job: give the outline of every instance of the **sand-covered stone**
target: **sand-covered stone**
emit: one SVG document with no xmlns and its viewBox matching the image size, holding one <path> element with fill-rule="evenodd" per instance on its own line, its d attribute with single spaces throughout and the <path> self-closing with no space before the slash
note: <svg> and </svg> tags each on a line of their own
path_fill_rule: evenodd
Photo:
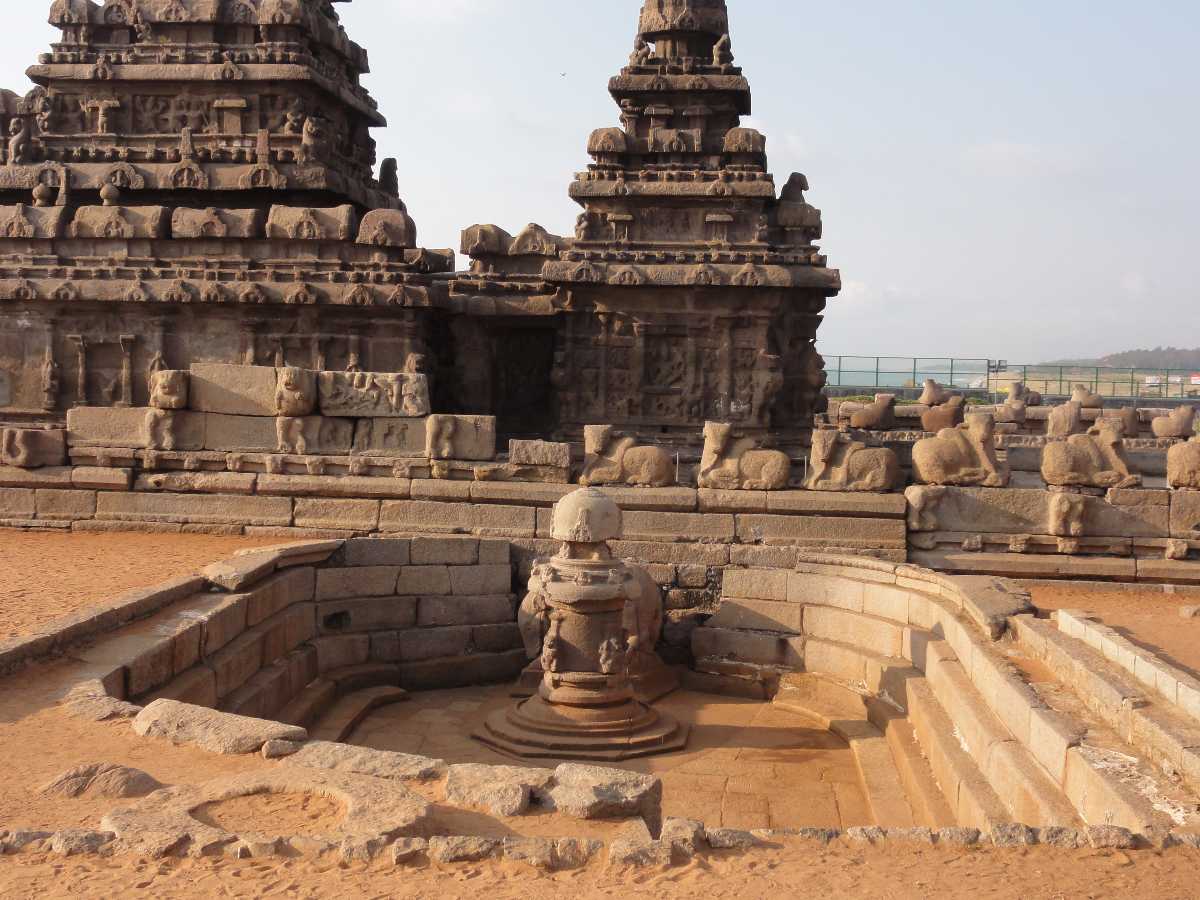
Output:
<svg viewBox="0 0 1200 900">
<path fill-rule="evenodd" d="M 555 771 L 555 786 L 549 791 L 549 804 L 563 814 L 583 819 L 619 818 L 642 816 L 655 828 L 661 820 L 662 783 L 657 777 L 616 769 L 576 764 L 562 764 Z"/>
<path fill-rule="evenodd" d="M 479 808 L 498 816 L 508 817 L 520 815 L 527 810 L 534 796 L 542 794 L 554 781 L 555 771 L 547 769 L 471 764 L 450 765 L 446 786 L 446 799 L 453 804 Z"/>
<path fill-rule="evenodd" d="M 536 838 L 517 837 L 504 839 L 502 850 L 505 859 L 526 864 L 546 871 L 562 871 L 580 868 L 587 864 L 604 846 L 601 841 L 573 838 Z"/>
<path fill-rule="evenodd" d="M 234 715 L 167 699 L 160 699 L 153 702 L 139 713 L 134 721 L 134 730 L 140 735 L 166 738 L 177 743 L 194 744 L 215 753 L 235 755 L 258 752 L 267 741 L 274 740 L 305 741 L 308 732 L 303 728 L 271 721 Z"/>
<path fill-rule="evenodd" d="M 113 842 L 115 836 L 112 832 L 84 829 L 68 829 L 55 833 L 50 842 L 50 851 L 63 856 L 71 856 L 85 853 L 90 854 L 97 853 Z"/>
<path fill-rule="evenodd" d="M 372 749 L 324 741 L 309 741 L 287 758 L 287 765 L 346 772 L 390 780 L 427 780 L 439 777 L 445 770 L 445 761 L 420 756 Z"/>
<path fill-rule="evenodd" d="M 79 766 L 61 774 L 38 791 L 43 795 L 70 798 L 128 798 L 144 796 L 164 786 L 145 771 L 109 763 L 98 763 Z"/>
<path fill-rule="evenodd" d="M 428 853 L 431 859 L 443 863 L 474 862 L 490 858 L 497 855 L 502 843 L 499 839 L 469 836 L 450 836 L 448 837 L 434 837 L 429 840 Z"/>
<path fill-rule="evenodd" d="M 653 838 L 644 820 L 636 820 L 625 825 L 609 846 L 609 862 L 614 865 L 642 867 L 659 866 L 667 866 L 671 864 L 672 851 L 670 845 Z"/>
</svg>

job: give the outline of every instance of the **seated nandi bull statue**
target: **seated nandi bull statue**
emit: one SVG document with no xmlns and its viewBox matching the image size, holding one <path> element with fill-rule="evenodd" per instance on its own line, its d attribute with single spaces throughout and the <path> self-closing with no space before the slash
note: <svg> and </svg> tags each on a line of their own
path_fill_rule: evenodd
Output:
<svg viewBox="0 0 1200 900">
<path fill-rule="evenodd" d="M 1048 485 L 1102 488 L 1125 488 L 1139 486 L 1142 482 L 1141 476 L 1131 470 L 1130 465 L 1124 454 L 1123 425 L 1119 419 L 1101 418 L 1085 434 L 1069 436 L 1067 440 L 1048 443 L 1042 452 L 1042 476 Z"/>
<path fill-rule="evenodd" d="M 863 430 L 887 430 L 892 428 L 895 423 L 895 410 L 897 398 L 895 394 L 877 394 L 874 402 L 859 409 L 850 415 L 849 424 L 851 428 Z"/>
<path fill-rule="evenodd" d="M 813 491 L 888 492 L 894 488 L 900 477 L 899 461 L 892 450 L 885 448 L 868 448 L 863 442 L 854 440 L 844 433 L 831 429 L 822 429 L 813 433 L 805 488 Z"/>
<path fill-rule="evenodd" d="M 707 422 L 704 427 L 705 442 L 697 481 L 699 487 L 709 489 L 778 491 L 787 487 L 792 462 L 782 451 L 757 449 L 754 439 L 746 437 L 734 439 L 732 425 L 712 422 Z"/>
<path fill-rule="evenodd" d="M 1151 422 L 1151 428 L 1155 438 L 1166 439 L 1189 439 L 1195 434 L 1195 407 L 1188 405 L 1182 405 L 1168 415 L 1154 418 Z"/>
<path fill-rule="evenodd" d="M 923 413 L 921 417 L 922 429 L 927 432 L 937 433 L 946 428 L 955 427 L 963 423 L 965 412 L 964 399 L 958 395 L 954 395 L 942 404 L 933 407 Z"/>
<path fill-rule="evenodd" d="M 917 400 L 918 404 L 932 407 L 947 404 L 952 398 L 961 396 L 940 385 L 936 380 L 931 378 L 925 380 L 923 384 L 923 392 Z"/>
<path fill-rule="evenodd" d="M 650 446 L 638 446 L 635 438 L 615 435 L 614 425 L 592 425 L 585 427 L 585 464 L 578 483 L 584 486 L 613 485 L 664 487 L 675 484 L 675 465 L 669 453 L 661 448 Z"/>
<path fill-rule="evenodd" d="M 943 429 L 934 437 L 918 441 L 913 448 L 913 474 L 919 483 L 938 485 L 999 487 L 1007 486 L 1010 476 L 1009 468 L 998 461 L 995 445 L 995 421 L 991 414 L 975 413 L 967 416 L 964 424 L 954 428 Z"/>
<path fill-rule="evenodd" d="M 1167 480 L 1171 488 L 1183 490 L 1200 490 L 1200 437 L 1193 437 L 1189 442 L 1177 444 L 1169 449 L 1167 456 Z"/>
<path fill-rule="evenodd" d="M 1103 397 L 1085 385 L 1081 384 L 1077 384 L 1072 388 L 1071 402 L 1077 402 L 1085 409 L 1099 409 L 1103 407 Z"/>
</svg>

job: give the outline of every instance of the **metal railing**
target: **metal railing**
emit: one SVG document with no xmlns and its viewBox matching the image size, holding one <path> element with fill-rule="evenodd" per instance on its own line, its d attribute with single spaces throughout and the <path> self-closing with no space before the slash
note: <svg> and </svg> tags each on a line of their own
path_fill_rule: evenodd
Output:
<svg viewBox="0 0 1200 900">
<path fill-rule="evenodd" d="M 1082 385 L 1102 396 L 1116 398 L 1177 399 L 1200 399 L 1200 371 L 1179 369 L 1089 367 L 1058 365 L 1015 365 L 1004 361 L 964 358 L 923 358 L 826 355 L 825 359 L 829 386 L 840 388 L 861 388 L 866 392 L 887 389 L 920 388 L 926 379 L 932 378 L 944 386 L 993 394 L 1006 394 L 1011 383 L 1022 382 L 1031 390 L 1050 396 L 1068 396 L 1075 385 Z"/>
</svg>

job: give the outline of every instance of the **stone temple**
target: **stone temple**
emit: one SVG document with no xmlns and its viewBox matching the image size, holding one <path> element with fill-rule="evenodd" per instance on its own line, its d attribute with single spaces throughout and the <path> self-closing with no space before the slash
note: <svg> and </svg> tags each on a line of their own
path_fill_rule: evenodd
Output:
<svg viewBox="0 0 1200 900">
<path fill-rule="evenodd" d="M 1137 642 L 1098 615 L 1034 601 L 1066 580 L 1164 594 L 1200 586 L 1200 445 L 1194 408 L 1115 408 L 1083 385 L 1055 406 L 1020 384 L 985 407 L 930 381 L 914 404 L 892 393 L 830 403 L 816 333 L 841 280 L 817 246 L 823 227 L 799 173 L 778 187 L 767 167 L 766 136 L 741 124 L 751 107 L 749 83 L 735 60 L 726 0 L 644 0 L 628 63 L 608 84 L 618 115 L 586 140 L 591 161 L 567 188 L 579 208 L 574 235 L 480 224 L 463 228 L 461 251 L 421 248 L 394 160 L 377 161 L 371 131 L 385 120 L 361 84 L 368 57 L 343 31 L 332 0 L 54 0 L 49 13 L 62 38 L 29 69 L 32 90 L 1 95 L 0 185 L 0 541 L 23 531 L 217 536 L 283 540 L 0 641 L 0 677 L 43 664 L 64 710 L 117 741 L 119 719 L 132 719 L 136 738 L 288 761 L 131 800 L 78 840 L 145 852 L 285 853 L 283 846 L 201 823 L 190 811 L 243 796 L 333 793 L 350 809 L 333 841 L 286 845 L 365 860 L 394 845 L 395 860 L 475 861 L 502 852 L 499 840 L 428 834 L 431 796 L 516 822 L 532 803 L 584 818 L 641 816 L 643 832 L 611 842 L 610 860 L 670 862 L 680 849 L 754 847 L 763 829 L 846 828 L 850 840 L 1012 844 L 1200 846 L 1200 666 L 1175 625 Z M 399 730 L 447 759 L 371 747 L 379 708 L 422 706 Z M 513 757 L 561 761 L 555 770 L 495 765 Z M 839 781 L 812 776 L 812 757 L 828 753 Z M 41 840 L 3 829 L 0 852 Z M 453 690 L 477 691 L 450 712 L 436 706 Z M 430 781 L 419 797 L 397 782 Z M 596 847 L 572 844 L 580 865 Z"/>
</svg>

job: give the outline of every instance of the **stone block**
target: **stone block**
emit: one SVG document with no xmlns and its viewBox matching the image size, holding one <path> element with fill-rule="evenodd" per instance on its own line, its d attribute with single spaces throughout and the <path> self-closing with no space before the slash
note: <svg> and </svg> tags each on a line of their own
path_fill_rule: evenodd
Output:
<svg viewBox="0 0 1200 900">
<path fill-rule="evenodd" d="M 245 631 L 247 624 L 247 600 L 245 595 L 234 595 L 223 597 L 209 610 L 197 613 L 202 622 L 201 652 L 206 658 L 227 645 L 235 638 Z"/>
<path fill-rule="evenodd" d="M 888 519 L 869 519 L 849 517 L 796 516 L 741 514 L 736 516 L 736 536 L 743 543 L 778 544 L 817 548 L 859 549 L 902 548 L 906 546 L 906 526 L 902 520 Z"/>
<path fill-rule="evenodd" d="M 444 503 L 417 500 L 383 501 L 380 519 L 380 529 L 385 532 L 418 533 L 470 533 L 473 525 L 473 515 L 471 503 Z"/>
<path fill-rule="evenodd" d="M 82 206 L 77 209 L 67 233 L 68 238 L 108 240 L 117 235 L 125 239 L 140 238 L 160 238 L 165 236 L 170 217 L 170 209 L 160 206 Z"/>
<path fill-rule="evenodd" d="M 603 486 L 595 488 L 610 498 L 624 510 L 635 510 L 657 512 L 692 512 L 698 509 L 698 497 L 696 489 L 687 487 L 667 487 L 661 488 Z"/>
<path fill-rule="evenodd" d="M 71 471 L 71 483 L 75 488 L 114 491 L 129 491 L 132 483 L 132 470 L 123 468 L 107 468 L 87 466 L 76 466 Z"/>
<path fill-rule="evenodd" d="M 472 626 L 454 626 L 413 629 L 389 633 L 384 637 L 372 634 L 372 656 L 387 662 L 416 662 L 449 657 L 459 657 L 469 652 L 472 636 Z"/>
<path fill-rule="evenodd" d="M 571 464 L 570 444 L 564 443 L 554 443 L 537 440 L 511 440 L 509 444 L 509 463 L 518 466 L 540 466 L 562 468 L 569 468 Z"/>
<path fill-rule="evenodd" d="M 788 571 L 761 569 L 746 569 L 726 568 L 723 575 L 723 596 L 741 599 L 783 601 L 788 600 Z"/>
<path fill-rule="evenodd" d="M 678 543 L 697 542 L 731 542 L 735 535 L 734 516 L 729 514 L 676 513 L 634 510 L 623 513 L 620 538 L 625 541 L 671 542 Z"/>
<path fill-rule="evenodd" d="M 301 645 L 315 637 L 317 633 L 316 619 L 317 613 L 317 604 L 304 603 L 295 605 L 286 611 L 286 620 L 288 624 L 286 635 L 286 644 L 292 648 L 300 648 Z M 315 671 L 304 684 L 297 686 L 297 690 L 316 677 Z M 315 654 L 312 663 L 315 667 Z"/>
<path fill-rule="evenodd" d="M 478 502 L 506 502 L 549 509 L 563 497 L 579 488 L 575 485 L 516 481 L 479 481 L 466 483 L 468 488 L 467 497 Z"/>
<path fill-rule="evenodd" d="M 418 596 L 422 595 L 443 596 L 451 593 L 451 585 L 449 569 L 446 565 L 428 565 L 424 566 L 410 565 L 400 570 L 396 593 L 403 595 Z"/>
<path fill-rule="evenodd" d="M 426 449 L 427 420 L 423 418 L 364 418 L 357 421 L 353 437 L 353 450 L 356 454 L 386 457 L 424 458 Z"/>
<path fill-rule="evenodd" d="M 291 499 L 252 496 L 119 493 L 102 491 L 97 496 L 96 519 L 137 522 L 178 522 L 196 524 L 224 524 L 264 526 L 290 526 L 292 519 L 292 503 Z"/>
<path fill-rule="evenodd" d="M 429 389 L 427 376 L 422 374 L 350 372 L 323 371 L 318 374 L 318 403 L 321 413 L 326 416 L 343 416 L 357 418 L 410 418 L 428 416 L 431 410 Z"/>
<path fill-rule="evenodd" d="M 913 592 L 904 588 L 873 584 L 865 585 L 863 604 L 863 613 L 907 625 L 910 620 L 910 609 Z"/>
<path fill-rule="evenodd" d="M 262 667 L 263 637 L 260 632 L 248 631 L 233 640 L 225 647 L 210 657 L 209 663 L 216 674 L 217 695 L 222 698 L 241 686 Z"/>
<path fill-rule="evenodd" d="M 692 632 L 692 653 L 698 659 L 720 659 L 765 666 L 798 669 L 804 666 L 804 641 L 802 637 L 718 628 L 705 626 Z"/>
<path fill-rule="evenodd" d="M 609 543 L 615 556 L 632 562 L 645 563 L 685 564 L 721 567 L 730 564 L 731 549 L 727 544 L 681 543 L 672 543 L 656 541 L 617 540 Z M 545 549 L 553 553 L 557 546 L 554 542 L 547 542 Z"/>
<path fill-rule="evenodd" d="M 177 743 L 194 744 L 212 752 L 227 754 L 255 753 L 269 740 L 305 741 L 308 737 L 305 729 L 272 722 L 235 716 L 167 699 L 159 699 L 147 706 L 134 720 L 133 731 L 142 736 L 153 736 L 166 738 Z"/>
<path fill-rule="evenodd" d="M 1029 740 L 1027 745 L 1035 758 L 1058 784 L 1065 784 L 1068 750 L 1079 745 L 1086 734 L 1086 727 L 1062 712 L 1043 707 L 1033 707 L 1030 713 Z"/>
<path fill-rule="evenodd" d="M 513 576 L 511 567 L 507 565 L 480 565 L 476 566 L 449 566 L 450 592 L 455 595 L 468 596 L 506 594 L 511 592 Z"/>
<path fill-rule="evenodd" d="M 358 499 L 407 499 L 410 495 L 410 479 L 344 475 L 283 475 L 257 474 L 257 493 L 266 495 L 327 497 Z"/>
<path fill-rule="evenodd" d="M 70 447 L 90 447 L 144 449 L 150 445 L 150 434 L 146 422 L 153 411 L 143 408 L 76 407 L 67 412 L 67 439 Z M 172 414 L 174 443 L 173 449 L 181 451 L 204 449 L 206 421 L 204 416 L 193 412 L 180 411 Z"/>
<path fill-rule="evenodd" d="M 311 603 L 302 603 L 281 611 L 262 623 L 263 641 L 263 661 L 269 663 L 281 659 L 301 644 L 314 636 L 316 615 L 316 605 Z"/>
<path fill-rule="evenodd" d="M 478 564 L 480 544 L 479 539 L 472 537 L 439 537 L 417 536 L 412 539 L 411 563 L 418 566 L 429 565 L 441 565 L 468 566 Z"/>
<path fill-rule="evenodd" d="M 397 581 L 403 569 L 397 566 L 358 566 L 356 567 L 322 569 L 317 572 L 316 599 L 321 601 L 360 597 L 376 597 L 396 594 Z"/>
<path fill-rule="evenodd" d="M 507 682 L 516 679 L 528 662 L 524 650 L 514 650 L 503 653 L 479 653 L 463 656 L 400 664 L 400 685 L 408 690 L 428 690 Z"/>
<path fill-rule="evenodd" d="M 345 542 L 345 564 L 352 567 L 365 566 L 407 566 L 411 560 L 411 542 L 407 539 L 356 538 Z"/>
<path fill-rule="evenodd" d="M 321 602 L 316 610 L 320 634 L 358 633 L 410 628 L 416 624 L 417 599 L 413 597 L 392 596 L 345 599 Z"/>
<path fill-rule="evenodd" d="M 803 634 L 803 607 L 797 604 L 749 599 L 722 599 L 718 613 L 706 624 L 709 628 L 740 629 L 797 634 Z"/>
<path fill-rule="evenodd" d="M 251 627 L 294 604 L 311 602 L 314 598 L 315 588 L 315 570 L 310 567 L 301 567 L 288 570 L 272 577 L 252 590 L 243 594 L 246 602 L 246 627 Z"/>
<path fill-rule="evenodd" d="M 257 477 L 254 473 L 214 472 L 185 472 L 174 471 L 148 473 L 137 476 L 134 490 L 179 493 L 206 493 L 251 495 L 255 492 Z"/>
<path fill-rule="evenodd" d="M 411 499 L 418 500 L 454 501 L 470 499 L 474 491 L 482 489 L 475 482 L 464 480 L 453 480 L 433 478 L 420 478 L 412 480 L 411 491 Z"/>
<path fill-rule="evenodd" d="M 888 657 L 901 657 L 903 649 L 903 628 L 896 623 L 834 607 L 811 606 L 805 609 L 804 632 L 812 636 L 863 648 L 877 655 Z"/>
<path fill-rule="evenodd" d="M 377 500 L 324 499 L 297 498 L 295 502 L 294 523 L 296 527 L 307 528 L 326 528 L 370 532 L 378 527 L 380 504 Z"/>
<path fill-rule="evenodd" d="M 26 469 L 35 469 L 64 466 L 67 462 L 66 432 L 60 429 L 49 429 L 10 427 L 0 429 L 0 465 Z"/>
<path fill-rule="evenodd" d="M 496 457 L 496 420 L 495 416 L 469 415 L 435 415 L 428 418 L 426 436 L 426 456 L 433 460 L 490 461 Z"/>
<path fill-rule="evenodd" d="M 485 536 L 500 536 L 518 538 L 533 538 L 536 533 L 536 518 L 537 510 L 531 507 L 494 505 L 490 504 L 477 504 L 472 507 L 471 516 L 471 529 L 474 534 Z"/>
<path fill-rule="evenodd" d="M 349 635 L 326 635 L 315 638 L 312 643 L 316 647 L 319 674 L 323 674 L 335 670 L 366 663 L 370 655 L 370 636 L 366 634 L 353 634 Z"/>
<path fill-rule="evenodd" d="M 80 519 L 89 519 L 94 516 L 96 508 L 96 493 L 91 491 L 61 490 L 36 490 L 36 514 L 38 519 L 73 521 Z"/>
<path fill-rule="evenodd" d="M 298 433 L 285 433 L 281 442 L 280 423 L 283 419 L 210 413 L 206 416 L 204 448 L 213 451 L 274 453 L 278 452 L 307 454 L 344 455 L 350 453 L 354 434 L 354 420 L 319 416 L 293 417 L 300 425 Z"/>
<path fill-rule="evenodd" d="M 471 627 L 471 645 L 479 652 L 504 652 L 523 648 L 523 643 L 519 628 L 515 622 L 480 625 Z"/>
<path fill-rule="evenodd" d="M 280 370 L 270 367 L 221 364 L 196 363 L 190 369 L 190 404 L 192 409 L 203 412 L 252 417 L 274 417 L 284 411 L 288 415 L 310 415 L 315 408 L 316 396 L 315 373 L 299 370 L 290 370 L 301 375 L 300 392 L 306 395 L 303 409 L 281 410 L 277 402 L 277 391 L 280 385 Z"/>
<path fill-rule="evenodd" d="M 157 699 L 164 698 L 204 707 L 215 707 L 218 701 L 215 671 L 209 666 L 201 663 L 180 674 L 145 698 L 147 704 Z"/>
<path fill-rule="evenodd" d="M 456 625 L 478 625 L 504 623 L 515 620 L 514 600 L 508 596 L 423 596 L 419 598 L 417 624 L 422 627 L 434 627 Z"/>
<path fill-rule="evenodd" d="M 863 492 L 791 491 L 779 491 L 766 493 L 767 512 L 802 515 L 901 518 L 905 516 L 907 504 L 904 494 L 880 494 Z"/>
<path fill-rule="evenodd" d="M 1170 503 L 1170 534 L 1173 538 L 1189 540 L 1200 540 L 1200 491 L 1190 491 L 1179 490 L 1171 492 Z"/>
</svg>

